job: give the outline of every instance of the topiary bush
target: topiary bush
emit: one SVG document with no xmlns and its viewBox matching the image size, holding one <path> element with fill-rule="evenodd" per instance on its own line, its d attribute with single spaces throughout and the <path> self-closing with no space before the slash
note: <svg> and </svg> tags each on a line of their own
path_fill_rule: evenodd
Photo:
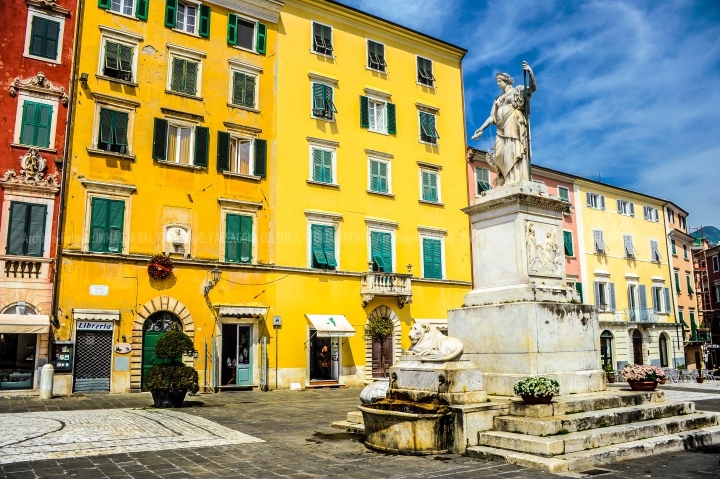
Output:
<svg viewBox="0 0 720 479">
<path fill-rule="evenodd" d="M 196 394 L 199 390 L 199 377 L 196 370 L 183 364 L 171 364 L 169 365 L 154 365 L 148 372 L 146 379 L 146 387 L 151 390 L 160 391 L 169 391 L 174 392 L 187 391 Z"/>
<path fill-rule="evenodd" d="M 384 349 L 382 345 L 387 339 L 392 338 L 394 331 L 394 326 L 392 320 L 386 317 L 373 317 L 365 327 L 365 337 L 373 342 L 376 342 L 380 344 L 380 370 L 382 377 L 385 377 L 385 360 Z"/>
<path fill-rule="evenodd" d="M 195 350 L 192 339 L 182 331 L 178 329 L 173 329 L 160 337 L 157 342 L 155 348 L 155 356 L 160 359 L 172 360 L 177 362 L 181 361 L 183 355 L 193 355 Z"/>
</svg>

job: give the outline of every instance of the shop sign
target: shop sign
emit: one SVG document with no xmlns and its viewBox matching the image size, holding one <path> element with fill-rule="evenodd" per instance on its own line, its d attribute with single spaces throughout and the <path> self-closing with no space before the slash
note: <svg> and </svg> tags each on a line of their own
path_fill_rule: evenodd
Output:
<svg viewBox="0 0 720 479">
<path fill-rule="evenodd" d="M 122 342 L 123 343 L 118 343 L 116 344 L 114 349 L 116 353 L 123 354 L 129 353 L 132 349 L 132 345 L 130 343 L 126 343 Z"/>
<path fill-rule="evenodd" d="M 79 321 L 77 324 L 77 330 L 88 331 L 112 331 L 115 325 L 111 322 L 97 322 Z"/>
<path fill-rule="evenodd" d="M 93 296 L 108 296 L 109 292 L 109 286 L 107 285 L 90 285 L 89 290 L 89 294 Z"/>
</svg>

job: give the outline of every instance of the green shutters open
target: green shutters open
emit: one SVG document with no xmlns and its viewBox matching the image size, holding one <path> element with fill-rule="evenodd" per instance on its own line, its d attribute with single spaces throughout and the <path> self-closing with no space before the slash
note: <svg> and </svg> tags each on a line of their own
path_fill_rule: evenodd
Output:
<svg viewBox="0 0 720 479">
<path fill-rule="evenodd" d="M 250 263 L 252 259 L 252 217 L 243 215 L 226 214 L 226 262 Z"/>
<path fill-rule="evenodd" d="M 364 96 L 360 96 L 360 124 L 361 128 L 369 128 L 369 101 L 368 97 Z"/>
<path fill-rule="evenodd" d="M 563 233 L 564 239 L 564 243 L 565 255 L 571 257 L 575 256 L 574 255 L 573 244 L 573 239 L 572 232 L 568 231 L 564 231 Z"/>
<path fill-rule="evenodd" d="M 217 157 L 217 171 L 222 172 L 229 170 L 230 140 L 231 142 L 230 133 L 220 131 L 218 134 Z"/>
<path fill-rule="evenodd" d="M 258 22 L 257 26 L 256 41 L 256 49 L 257 53 L 265 55 L 267 47 L 267 25 L 262 23 Z"/>
<path fill-rule="evenodd" d="M 318 83 L 312 83 L 313 105 L 313 115 L 317 117 L 328 119 L 332 119 L 334 114 L 338 113 L 333 101 L 333 87 L 331 86 Z"/>
<path fill-rule="evenodd" d="M 396 104 L 391 103 L 387 103 L 387 130 L 388 134 L 397 134 Z"/>
<path fill-rule="evenodd" d="M 94 252 L 101 252 L 122 253 L 122 246 L 124 223 L 124 209 L 125 205 L 125 201 L 94 197 L 91 202 L 90 240 L 89 249 Z"/>
<path fill-rule="evenodd" d="M 195 152 L 193 165 L 197 166 L 206 167 L 208 163 L 209 151 L 209 130 L 207 127 L 197 126 L 195 128 Z"/>
<path fill-rule="evenodd" d="M 435 79 L 433 75 L 433 69 L 432 60 L 421 57 L 417 57 L 417 70 L 418 78 L 417 76 L 418 83 L 428 86 L 434 86 Z"/>
<path fill-rule="evenodd" d="M 390 233 L 371 231 L 371 256 L 376 270 L 382 272 L 392 272 L 392 238 Z"/>
<path fill-rule="evenodd" d="M 479 168 L 479 167 L 475 169 L 477 185 L 477 194 L 480 194 L 485 191 L 491 189 L 490 182 L 489 170 L 485 168 Z"/>
<path fill-rule="evenodd" d="M 209 38 L 210 34 L 210 16 L 211 10 L 209 6 L 202 4 L 199 9 L 200 17 L 198 32 L 201 37 Z"/>
<path fill-rule="evenodd" d="M 228 14 L 227 39 L 227 43 L 231 45 L 237 45 L 237 15 L 232 13 Z"/>
<path fill-rule="evenodd" d="M 175 28 L 177 19 L 177 0 L 166 0 L 165 22 L 165 26 L 171 28 Z"/>
<path fill-rule="evenodd" d="M 50 136 L 53 106 L 40 103 L 25 101 L 23 104 L 23 108 L 20 139 L 20 144 L 31 145 L 46 148 L 50 146 Z"/>
<path fill-rule="evenodd" d="M 143 20 L 147 20 L 148 16 L 149 2 L 151 0 L 136 0 L 136 4 L 135 15 L 137 19 Z"/>
<path fill-rule="evenodd" d="M 104 9 L 109 9 L 111 4 L 111 0 L 98 0 L 98 7 Z"/>
<path fill-rule="evenodd" d="M 28 52 L 32 55 L 55 60 L 58 56 L 58 50 L 60 27 L 60 23 L 56 21 L 51 20 L 37 16 L 33 16 L 31 31 L 31 38 Z"/>
<path fill-rule="evenodd" d="M 435 115 L 420 111 L 421 140 L 428 143 L 437 143 L 436 140 L 440 138 L 435 125 Z"/>
<path fill-rule="evenodd" d="M 442 279 L 442 262 L 441 243 L 440 239 L 422 238 L 423 258 L 423 275 L 425 278 L 436 279 Z"/>
<path fill-rule="evenodd" d="M 154 121 L 153 150 L 152 157 L 157 160 L 165 161 L 167 156 L 167 144 L 168 124 L 167 120 L 159 118 L 155 118 Z"/>
<path fill-rule="evenodd" d="M 254 160 L 253 171 L 254 175 L 263 178 L 267 175 L 267 140 L 263 139 L 254 139 Z"/>
<path fill-rule="evenodd" d="M 332 37 L 332 27 L 317 23 L 313 23 L 313 51 L 325 55 L 332 55 L 333 50 Z"/>
<path fill-rule="evenodd" d="M 8 234 L 6 246 L 6 254 L 23 256 L 42 257 L 44 253 L 45 232 L 47 212 L 47 205 L 16 202 L 11 202 L 10 207 L 10 213 L 8 225 Z"/>
</svg>

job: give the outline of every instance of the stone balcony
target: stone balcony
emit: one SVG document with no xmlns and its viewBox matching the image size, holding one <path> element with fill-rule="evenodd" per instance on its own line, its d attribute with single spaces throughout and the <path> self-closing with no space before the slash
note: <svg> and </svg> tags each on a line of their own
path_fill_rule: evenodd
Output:
<svg viewBox="0 0 720 479">
<path fill-rule="evenodd" d="M 0 259 L 1 264 L 0 269 L 0 281 L 6 282 L 11 281 L 36 280 L 47 280 L 49 277 L 49 268 L 53 260 L 52 258 L 2 255 Z"/>
<path fill-rule="evenodd" d="M 364 272 L 361 277 L 361 294 L 363 307 L 367 306 L 376 296 L 389 296 L 397 298 L 399 308 L 403 308 L 404 305 L 412 302 L 412 287 L 411 282 L 412 274 L 387 273 L 379 272 Z"/>
</svg>

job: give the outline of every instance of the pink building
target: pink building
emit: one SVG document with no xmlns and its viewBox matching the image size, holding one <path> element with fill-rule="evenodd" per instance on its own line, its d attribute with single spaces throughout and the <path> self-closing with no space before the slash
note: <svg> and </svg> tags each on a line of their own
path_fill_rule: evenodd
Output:
<svg viewBox="0 0 720 479">
<path fill-rule="evenodd" d="M 578 251 L 579 243 L 575 205 L 576 201 L 574 191 L 573 177 L 555 170 L 533 165 L 532 170 L 533 180 L 543 182 L 548 187 L 549 193 L 556 195 L 568 202 L 568 209 L 564 214 L 563 223 L 565 250 L 566 275 L 568 284 L 575 287 L 580 293 L 582 300 L 588 297 L 582 290 L 581 271 Z M 470 205 L 475 204 L 478 198 L 482 196 L 483 192 L 493 187 L 496 176 L 494 171 L 484 159 L 487 152 L 468 147 L 467 155 L 468 181 L 468 197 Z"/>
</svg>

